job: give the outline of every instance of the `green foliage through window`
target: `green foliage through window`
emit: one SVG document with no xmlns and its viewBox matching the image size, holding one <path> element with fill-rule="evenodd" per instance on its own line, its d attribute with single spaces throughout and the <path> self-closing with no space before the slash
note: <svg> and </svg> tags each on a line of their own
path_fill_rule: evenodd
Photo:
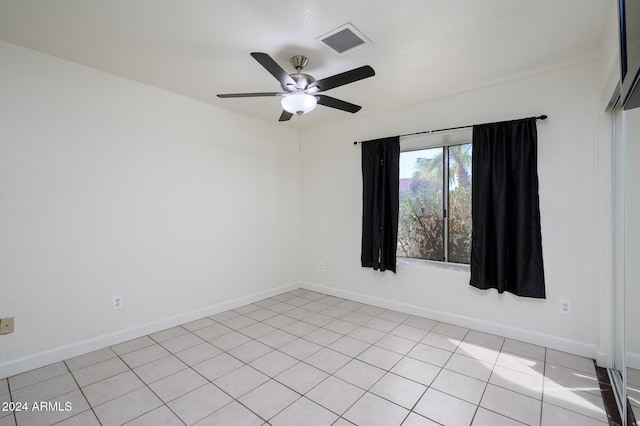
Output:
<svg viewBox="0 0 640 426">
<path fill-rule="evenodd" d="M 472 144 L 464 144 L 405 152 L 401 152 L 399 226 L 397 256 L 468 264 L 470 260 L 471 232 L 471 197 L 472 175 L 471 164 Z"/>
</svg>

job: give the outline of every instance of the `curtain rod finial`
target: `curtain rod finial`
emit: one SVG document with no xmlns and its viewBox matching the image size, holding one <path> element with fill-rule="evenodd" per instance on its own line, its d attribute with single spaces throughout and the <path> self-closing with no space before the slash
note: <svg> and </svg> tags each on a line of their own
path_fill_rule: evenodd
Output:
<svg viewBox="0 0 640 426">
<path fill-rule="evenodd" d="M 549 117 L 548 116 L 544 114 L 542 115 L 541 115 L 538 117 L 537 118 L 541 120 L 545 120 Z"/>
</svg>

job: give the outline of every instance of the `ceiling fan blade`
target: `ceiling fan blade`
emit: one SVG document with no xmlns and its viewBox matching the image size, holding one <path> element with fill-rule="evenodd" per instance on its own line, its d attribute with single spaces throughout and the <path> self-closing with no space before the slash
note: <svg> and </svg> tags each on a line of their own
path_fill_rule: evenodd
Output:
<svg viewBox="0 0 640 426">
<path fill-rule="evenodd" d="M 360 80 L 374 76 L 375 72 L 372 67 L 367 65 L 316 81 L 314 83 L 310 84 L 307 90 L 313 87 L 318 87 L 320 91 L 325 91 L 347 84 Z"/>
<path fill-rule="evenodd" d="M 291 86 L 296 87 L 296 83 L 285 70 L 276 63 L 268 54 L 259 52 L 254 52 L 250 55 L 257 61 L 270 73 L 280 82 L 282 86 L 293 85 Z"/>
<path fill-rule="evenodd" d="M 218 94 L 217 97 L 222 98 L 231 98 L 252 97 L 263 97 L 278 96 L 282 96 L 287 95 L 287 93 L 275 92 L 259 92 L 255 93 L 244 93 L 222 94 Z"/>
<path fill-rule="evenodd" d="M 293 114 L 285 110 L 283 110 L 281 115 L 279 119 L 280 122 L 289 120 L 292 118 Z"/>
<path fill-rule="evenodd" d="M 362 107 L 345 101 L 328 96 L 324 95 L 316 95 L 318 100 L 318 104 L 338 109 L 349 112 L 354 113 L 358 112 Z"/>
</svg>

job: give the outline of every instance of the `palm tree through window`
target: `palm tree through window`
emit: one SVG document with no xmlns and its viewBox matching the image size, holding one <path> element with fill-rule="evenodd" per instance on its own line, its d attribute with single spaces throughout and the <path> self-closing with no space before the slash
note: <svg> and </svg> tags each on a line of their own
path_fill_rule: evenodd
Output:
<svg viewBox="0 0 640 426">
<path fill-rule="evenodd" d="M 397 256 L 403 257 L 468 264 L 470 260 L 471 230 L 471 197 L 472 177 L 471 162 L 472 144 L 461 144 L 401 152 L 400 162 L 400 197 Z"/>
</svg>

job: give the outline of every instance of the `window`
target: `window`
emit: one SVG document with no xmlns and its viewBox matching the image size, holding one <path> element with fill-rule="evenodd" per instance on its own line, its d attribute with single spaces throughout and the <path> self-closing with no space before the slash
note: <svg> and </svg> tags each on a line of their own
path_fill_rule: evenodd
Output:
<svg viewBox="0 0 640 426">
<path fill-rule="evenodd" d="M 447 262 L 469 264 L 471 243 L 471 192 L 472 178 L 471 161 L 472 147 L 471 143 L 459 143 L 423 149 L 408 148 L 400 154 L 400 177 L 399 181 L 400 199 L 397 256 Z"/>
</svg>

